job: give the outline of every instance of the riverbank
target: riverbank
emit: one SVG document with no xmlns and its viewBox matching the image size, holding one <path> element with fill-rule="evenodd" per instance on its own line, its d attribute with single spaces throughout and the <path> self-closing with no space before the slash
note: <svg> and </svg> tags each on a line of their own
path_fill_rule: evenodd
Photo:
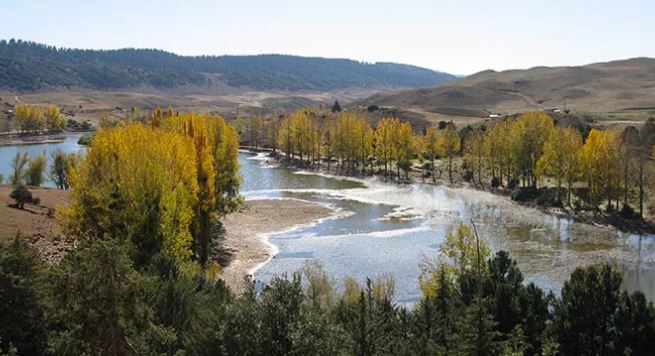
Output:
<svg viewBox="0 0 655 356">
<path fill-rule="evenodd" d="M 390 172 L 390 177 L 386 180 L 391 184 L 410 184 L 417 183 L 478 191 L 491 193 L 518 205 L 535 209 L 549 215 L 599 227 L 615 229 L 622 232 L 640 234 L 655 234 L 655 226 L 652 222 L 641 219 L 627 219 L 618 212 L 607 213 L 601 210 L 587 210 L 564 206 L 556 206 L 540 203 L 538 197 L 527 200 L 518 200 L 512 199 L 512 191 L 507 188 L 501 188 L 481 187 L 463 179 L 463 167 L 461 158 L 453 161 L 453 184 L 448 180 L 447 162 L 440 160 L 435 161 L 435 179 L 423 176 L 420 165 L 415 162 L 407 177 L 401 177 L 400 182 L 395 176 L 395 172 Z M 345 176 L 360 177 L 378 177 L 384 180 L 384 176 L 368 171 L 364 173 L 357 171 L 353 174 L 345 174 L 337 169 L 334 161 L 329 167 L 326 162 L 322 162 L 318 165 L 310 166 L 306 164 L 298 164 L 297 160 L 286 162 L 280 157 L 276 157 L 271 151 L 270 160 L 276 165 L 283 165 L 296 169 L 309 170 L 322 173 Z"/>
<path fill-rule="evenodd" d="M 219 253 L 217 257 L 222 267 L 221 277 L 232 290 L 238 293 L 243 291 L 245 286 L 244 281 L 245 276 L 250 276 L 254 270 L 272 258 L 276 252 L 276 248 L 268 242 L 267 236 L 299 226 L 309 224 L 319 219 L 328 217 L 333 214 L 333 210 L 318 204 L 300 200 L 288 199 L 281 200 L 269 199 L 247 200 L 238 212 L 227 215 L 223 221 L 224 234 L 219 241 Z"/>
<path fill-rule="evenodd" d="M 21 132 L 0 133 L 0 146 L 18 146 L 44 144 L 56 144 L 65 142 L 65 137 L 73 135 L 77 135 L 81 136 L 85 134 L 95 132 L 94 130 L 74 131 L 65 130 L 67 131 L 53 132 L 21 133 Z"/>
</svg>

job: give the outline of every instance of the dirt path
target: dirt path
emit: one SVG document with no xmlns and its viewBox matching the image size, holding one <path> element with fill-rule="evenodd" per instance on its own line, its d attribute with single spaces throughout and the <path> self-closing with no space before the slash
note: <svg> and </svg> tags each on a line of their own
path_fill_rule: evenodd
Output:
<svg viewBox="0 0 655 356">
<path fill-rule="evenodd" d="M 330 209 L 318 204 L 297 200 L 251 200 L 246 202 L 240 211 L 229 215 L 224 219 L 223 224 L 226 233 L 220 243 L 220 253 L 219 260 L 223 266 L 221 276 L 233 291 L 240 292 L 244 290 L 244 277 L 250 274 L 254 268 L 267 261 L 272 255 L 275 249 L 267 241 L 266 235 L 286 230 L 298 225 L 308 224 L 318 219 L 328 217 L 334 212 Z"/>
</svg>

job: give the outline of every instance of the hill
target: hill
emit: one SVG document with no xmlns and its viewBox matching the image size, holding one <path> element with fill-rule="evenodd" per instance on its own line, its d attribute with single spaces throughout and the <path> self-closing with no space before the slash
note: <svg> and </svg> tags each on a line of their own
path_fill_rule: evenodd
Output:
<svg viewBox="0 0 655 356">
<path fill-rule="evenodd" d="M 326 91 L 350 88 L 403 88 L 429 86 L 453 79 L 452 75 L 414 66 L 394 63 L 366 63 L 345 59 L 333 59 L 284 55 L 228 56 L 181 56 L 159 50 L 147 49 L 95 50 L 65 49 L 19 40 L 1 41 L 0 42 L 0 89 L 30 91 L 57 88 L 84 88 L 102 90 L 109 90 L 148 87 L 158 89 L 167 89 L 185 86 L 217 86 L 224 85 L 261 90 L 299 91 L 303 90 Z"/>
<path fill-rule="evenodd" d="M 655 59 L 647 58 L 631 59 L 573 67 L 537 67 L 526 70 L 511 70 L 499 72 L 488 70 L 467 77 L 428 88 L 381 93 L 372 96 L 360 103 L 411 108 L 417 111 L 445 116 L 486 117 L 491 113 L 502 113 L 507 114 L 536 109 L 568 108 L 575 111 L 590 112 L 635 111 L 655 111 Z"/>
</svg>

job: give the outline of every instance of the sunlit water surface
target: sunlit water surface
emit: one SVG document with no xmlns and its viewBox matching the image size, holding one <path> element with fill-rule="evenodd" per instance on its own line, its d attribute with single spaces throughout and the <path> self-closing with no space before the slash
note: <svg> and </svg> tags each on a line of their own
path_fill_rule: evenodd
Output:
<svg viewBox="0 0 655 356">
<path fill-rule="evenodd" d="M 11 162 L 17 152 L 27 152 L 31 158 L 44 153 L 48 161 L 48 170 L 51 162 L 51 154 L 58 149 L 67 152 L 77 152 L 84 149 L 85 147 L 77 144 L 81 134 L 63 134 L 43 137 L 34 138 L 40 140 L 46 139 L 57 142 L 43 143 L 36 142 L 31 144 L 27 140 L 24 145 L 0 146 L 0 173 L 5 177 L 5 183 L 13 173 L 11 166 Z M 48 180 L 42 185 L 46 187 L 55 187 L 52 181 Z"/>
<path fill-rule="evenodd" d="M 420 295 L 418 284 L 421 263 L 433 260 L 448 231 L 460 223 L 474 221 L 482 238 L 495 250 L 506 249 L 517 260 L 527 282 L 534 282 L 541 287 L 558 293 L 567 277 L 578 266 L 607 262 L 614 264 L 623 276 L 625 289 L 643 291 L 651 301 L 655 299 L 655 237 L 620 233 L 612 229 L 592 226 L 554 217 L 533 209 L 520 206 L 504 198 L 471 189 L 456 189 L 425 184 L 398 185 L 381 182 L 377 179 L 352 179 L 306 172 L 271 166 L 264 157 L 242 152 L 240 156 L 244 181 L 242 187 L 243 195 L 248 199 L 274 198 L 279 199 L 299 199 L 327 205 L 335 210 L 335 216 L 289 231 L 269 236 L 270 242 L 280 250 L 276 256 L 256 271 L 255 278 L 263 284 L 275 276 L 292 273 L 299 270 L 306 259 L 319 259 L 337 282 L 341 283 L 346 275 L 361 280 L 392 274 L 396 280 L 396 300 L 400 303 L 413 303 Z"/>
</svg>

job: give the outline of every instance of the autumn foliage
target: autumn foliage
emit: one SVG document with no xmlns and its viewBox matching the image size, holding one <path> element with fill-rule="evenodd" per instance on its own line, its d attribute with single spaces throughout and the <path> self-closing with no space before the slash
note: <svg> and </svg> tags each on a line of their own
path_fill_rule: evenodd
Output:
<svg viewBox="0 0 655 356">
<path fill-rule="evenodd" d="M 84 239 L 125 238 L 134 245 L 134 257 L 137 262 L 145 263 L 155 254 L 162 252 L 181 261 L 189 261 L 195 256 L 202 264 L 207 261 L 210 238 L 210 229 L 215 213 L 226 213 L 235 208 L 239 202 L 238 189 L 239 184 L 237 155 L 238 135 L 235 129 L 220 117 L 203 117 L 193 114 L 164 118 L 157 113 L 150 125 L 135 123 L 99 131 L 93 140 L 84 159 L 73 169 L 68 178 L 72 191 L 70 207 L 59 210 L 59 218 L 68 235 Z"/>
</svg>

